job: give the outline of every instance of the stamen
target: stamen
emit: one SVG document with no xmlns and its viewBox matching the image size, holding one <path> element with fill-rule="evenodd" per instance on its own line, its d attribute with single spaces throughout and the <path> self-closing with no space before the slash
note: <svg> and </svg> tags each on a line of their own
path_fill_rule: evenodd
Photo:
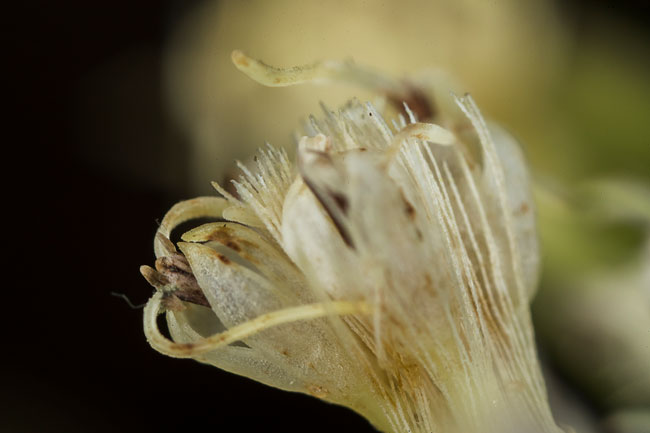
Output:
<svg viewBox="0 0 650 433">
<path fill-rule="evenodd" d="M 237 68 L 258 83 L 270 87 L 283 87 L 312 82 L 335 82 L 348 83 L 383 93 L 400 95 L 406 93 L 404 86 L 399 83 L 373 71 L 363 68 L 350 61 L 343 62 L 333 61 L 316 62 L 308 65 L 297 66 L 289 68 L 279 68 L 271 66 L 261 61 L 249 57 L 239 50 L 234 50 L 231 55 L 232 60 Z"/>
<path fill-rule="evenodd" d="M 254 335 L 269 328 L 279 325 L 331 316 L 337 316 L 357 314 L 370 314 L 372 310 L 368 303 L 360 302 L 335 301 L 303 305 L 284 309 L 264 314 L 253 319 L 233 327 L 221 333 L 190 343 L 177 343 L 170 340 L 161 333 L 157 324 L 157 316 L 163 312 L 161 307 L 164 294 L 157 291 L 149 300 L 144 310 L 144 331 L 147 339 L 153 348 L 162 353 L 172 357 L 183 358 L 191 358 L 220 348 Z"/>
</svg>

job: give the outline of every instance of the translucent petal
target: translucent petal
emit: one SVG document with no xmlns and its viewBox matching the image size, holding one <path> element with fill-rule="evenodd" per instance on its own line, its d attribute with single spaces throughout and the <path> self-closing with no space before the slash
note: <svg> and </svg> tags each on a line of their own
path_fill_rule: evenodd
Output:
<svg viewBox="0 0 650 433">
<path fill-rule="evenodd" d="M 299 177 L 291 187 L 284 203 L 283 214 L 282 236 L 284 249 L 305 275 L 308 281 L 317 287 L 322 287 L 333 299 L 353 299 L 355 287 L 350 285 L 355 281 L 349 279 L 358 269 L 358 260 L 352 249 L 345 242 L 334 223 L 305 183 Z"/>
<path fill-rule="evenodd" d="M 219 319 L 228 327 L 244 322 L 267 312 L 281 309 L 286 302 L 268 280 L 251 270 L 209 247 L 201 244 L 180 242 L 178 246 L 188 260 L 199 285 Z"/>
<path fill-rule="evenodd" d="M 490 123 L 490 131 L 504 174 L 505 184 L 514 235 L 517 243 L 519 256 L 521 261 L 523 278 L 529 301 L 535 293 L 538 283 L 540 263 L 540 257 L 536 224 L 536 211 L 531 189 L 529 171 L 520 146 L 513 137 L 504 130 L 496 125 Z"/>
<path fill-rule="evenodd" d="M 305 283 L 304 277 L 278 245 L 255 230 L 237 223 L 221 222 L 202 225 L 184 234 L 182 238 L 187 242 L 214 242 L 230 249 L 247 262 L 272 283 L 277 290 L 282 292 L 284 297 L 292 303 L 307 303 L 316 301 L 304 287 Z"/>
<path fill-rule="evenodd" d="M 270 328 L 243 341 L 280 370 L 285 378 L 292 378 L 290 384 L 276 382 L 275 386 L 299 390 L 330 401 L 347 402 L 356 395 L 353 390 L 364 377 L 358 373 L 357 368 L 346 354 L 325 318 L 310 321 L 291 323 Z M 228 327 L 254 318 L 264 313 L 279 310 L 288 303 L 282 292 L 259 274 L 234 261 L 224 260 L 225 256 L 206 245 L 191 243 L 180 243 L 179 247 L 186 256 L 199 283 L 217 316 Z"/>
<path fill-rule="evenodd" d="M 227 371 L 248 377 L 271 386 L 293 391 L 300 391 L 299 386 L 292 386 L 297 382 L 294 377 L 289 377 L 286 373 L 268 361 L 263 354 L 252 348 L 231 345 L 199 356 L 195 358 L 199 361 L 210 364 Z M 190 343 L 223 330 L 223 326 L 214 326 L 214 322 L 217 322 L 213 312 L 207 308 L 186 303 L 186 310 L 167 314 L 168 327 L 174 341 L 182 343 Z M 197 328 L 203 331 L 198 333 Z"/>
</svg>

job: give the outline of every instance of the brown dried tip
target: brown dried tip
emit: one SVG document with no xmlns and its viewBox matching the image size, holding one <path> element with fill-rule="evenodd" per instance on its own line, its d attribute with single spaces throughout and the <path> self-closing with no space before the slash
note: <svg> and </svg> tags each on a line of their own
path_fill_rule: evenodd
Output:
<svg viewBox="0 0 650 433">
<path fill-rule="evenodd" d="M 158 290 L 168 294 L 165 299 L 169 296 L 173 296 L 178 300 L 209 307 L 210 305 L 197 282 L 185 257 L 177 253 L 171 256 L 163 257 L 156 260 L 156 269 L 146 266 L 141 266 L 140 271 L 144 277 L 152 286 Z M 179 305 L 174 301 L 165 301 L 166 305 L 165 308 L 169 310 L 179 311 Z"/>
<path fill-rule="evenodd" d="M 168 276 L 177 275 L 179 274 L 185 276 L 193 276 L 191 268 L 185 257 L 181 254 L 177 253 L 172 255 L 158 258 L 155 263 L 156 270 Z"/>
<path fill-rule="evenodd" d="M 158 290 L 162 290 L 162 288 L 170 284 L 170 282 L 164 275 L 147 265 L 140 266 L 140 272 L 150 285 Z"/>
</svg>

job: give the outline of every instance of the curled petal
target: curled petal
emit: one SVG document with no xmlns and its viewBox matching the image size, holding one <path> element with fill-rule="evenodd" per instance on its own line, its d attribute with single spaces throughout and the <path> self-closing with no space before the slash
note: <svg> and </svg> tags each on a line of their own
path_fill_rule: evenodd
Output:
<svg viewBox="0 0 650 433">
<path fill-rule="evenodd" d="M 161 223 L 157 232 L 160 236 L 156 236 L 154 243 L 154 250 L 157 258 L 166 256 L 170 254 L 170 250 L 169 243 L 164 240 L 169 238 L 172 231 L 175 227 L 184 222 L 193 219 L 209 217 L 217 218 L 221 217 L 223 210 L 230 205 L 226 199 L 215 197 L 200 197 L 180 202 L 174 205 L 166 214 Z"/>
</svg>

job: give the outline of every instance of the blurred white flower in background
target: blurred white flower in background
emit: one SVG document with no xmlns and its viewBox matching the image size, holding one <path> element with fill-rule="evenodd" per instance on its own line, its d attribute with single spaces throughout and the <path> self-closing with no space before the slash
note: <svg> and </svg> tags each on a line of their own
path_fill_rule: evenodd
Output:
<svg viewBox="0 0 650 433">
<path fill-rule="evenodd" d="M 361 65 L 370 65 L 390 76 L 407 77 L 415 72 L 435 67 L 462 83 L 458 92 L 470 92 L 492 118 L 511 125 L 513 119 L 529 118 L 544 107 L 550 93 L 548 89 L 564 61 L 562 28 L 550 3 L 513 1 L 487 2 L 479 0 L 441 1 L 413 0 L 394 2 L 353 0 L 324 2 L 283 0 L 270 2 L 258 0 L 242 2 L 207 2 L 191 12 L 175 32 L 170 45 L 165 74 L 171 111 L 192 142 L 191 185 L 195 193 L 206 193 L 210 180 L 223 178 L 231 168 L 233 159 L 248 159 L 265 141 L 292 151 L 293 144 L 290 135 L 299 119 L 307 113 L 314 112 L 321 100 L 331 106 L 340 106 L 350 97 L 350 86 L 311 87 L 309 91 L 294 89 L 275 90 L 259 86 L 237 73 L 229 60 L 230 52 L 237 47 L 254 56 L 262 57 L 277 65 L 308 64 L 319 60 L 349 58 Z M 361 100 L 371 100 L 375 93 L 353 87 L 353 94 Z"/>
</svg>

